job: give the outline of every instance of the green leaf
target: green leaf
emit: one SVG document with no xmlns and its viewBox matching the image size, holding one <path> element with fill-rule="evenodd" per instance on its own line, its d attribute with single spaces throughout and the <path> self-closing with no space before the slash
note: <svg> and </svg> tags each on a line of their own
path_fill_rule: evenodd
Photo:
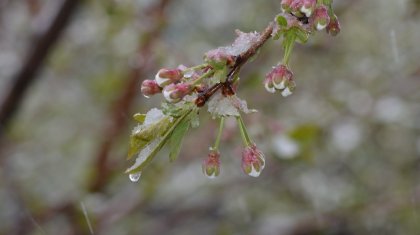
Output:
<svg viewBox="0 0 420 235">
<path fill-rule="evenodd" d="M 276 18 L 276 20 L 277 24 L 281 27 L 287 27 L 288 23 L 287 24 L 287 19 L 283 16 L 282 15 L 278 15 Z"/>
<path fill-rule="evenodd" d="M 131 159 L 135 154 L 139 152 L 148 144 L 153 140 L 165 134 L 166 131 L 170 128 L 172 124 L 171 119 L 170 117 L 166 117 L 164 118 L 163 118 L 159 121 L 155 123 L 145 126 L 139 131 L 132 134 L 130 140 L 130 145 L 127 159 Z"/>
<path fill-rule="evenodd" d="M 169 157 L 171 162 L 176 160 L 177 159 L 181 149 L 183 139 L 189 128 L 190 127 L 191 119 L 192 118 L 188 117 L 181 121 L 178 125 L 174 130 L 169 139 L 170 151 Z"/>
<path fill-rule="evenodd" d="M 146 117 L 146 114 L 143 114 L 137 113 L 133 115 L 134 120 L 138 122 L 139 124 L 143 124 L 144 121 Z"/>
<path fill-rule="evenodd" d="M 172 122 L 170 122 L 170 128 L 169 128 L 165 131 L 163 135 L 157 137 L 149 142 L 149 147 L 153 147 L 153 149 L 148 149 L 146 144 L 145 148 L 140 151 L 140 153 L 142 153 L 141 151 L 150 151 L 146 157 L 139 163 L 136 162 L 133 166 L 127 169 L 125 173 L 131 174 L 141 172 L 144 168 L 146 166 L 151 162 L 159 151 L 165 144 L 169 139 L 175 128 L 193 111 L 193 109 L 189 109 L 185 110 L 185 108 L 183 114 L 181 117 L 177 118 Z M 160 138 L 160 140 L 156 145 L 150 146 L 150 143 L 153 143 L 153 141 L 159 140 Z"/>
<path fill-rule="evenodd" d="M 131 136 L 130 139 L 130 141 L 128 153 L 127 160 L 131 159 L 132 157 L 148 144 L 149 141 L 146 141 L 136 137 L 137 136 Z"/>
</svg>

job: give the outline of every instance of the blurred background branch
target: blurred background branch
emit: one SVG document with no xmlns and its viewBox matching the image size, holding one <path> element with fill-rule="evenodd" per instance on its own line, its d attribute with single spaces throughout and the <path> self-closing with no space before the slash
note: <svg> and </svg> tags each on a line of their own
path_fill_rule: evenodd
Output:
<svg viewBox="0 0 420 235">
<path fill-rule="evenodd" d="M 59 9 L 57 9 L 57 14 L 45 31 L 34 42 L 22 67 L 13 77 L 11 80 L 10 88 L 6 90 L 6 94 L 1 98 L 0 109 L 0 140 L 1 140 L 19 108 L 24 100 L 27 91 L 39 76 L 37 76 L 43 65 L 45 60 L 68 25 L 78 6 L 81 2 L 81 0 L 63 0 Z M 35 3 L 31 2 L 33 7 Z"/>
</svg>

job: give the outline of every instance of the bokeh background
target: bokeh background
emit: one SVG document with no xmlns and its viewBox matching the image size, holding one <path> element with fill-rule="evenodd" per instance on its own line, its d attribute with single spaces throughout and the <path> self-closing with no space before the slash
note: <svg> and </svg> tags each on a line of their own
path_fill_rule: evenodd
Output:
<svg viewBox="0 0 420 235">
<path fill-rule="evenodd" d="M 230 44 L 234 39 L 234 30 L 259 31 L 280 11 L 279 0 L 85 0 L 1 0 L 0 5 L 0 99 L 2 103 L 19 79 L 32 79 L 22 97 L 22 102 L 13 102 L 16 112 L 1 124 L 0 169 L 0 234 L 220 234 L 305 235 L 420 234 L 420 0 L 336 0 L 334 4 L 342 26 L 342 33 L 334 38 L 320 32 L 306 44 L 295 47 L 291 63 L 298 85 L 296 92 L 287 98 L 267 93 L 262 86 L 263 77 L 282 56 L 281 44 L 273 41 L 266 45 L 255 61 L 246 65 L 241 74 L 240 96 L 260 112 L 246 116 L 245 120 L 253 138 L 266 155 L 267 165 L 260 178 L 251 178 L 241 173 L 240 164 L 242 144 L 234 121 L 228 119 L 222 145 L 222 173 L 216 180 L 208 180 L 201 172 L 201 163 L 214 139 L 216 123 L 203 109 L 200 128 L 190 131 L 184 143 L 180 159 L 170 164 L 165 148 L 144 172 L 139 183 L 132 183 L 123 172 L 130 163 L 125 160 L 131 129 L 135 124 L 131 117 L 134 112 L 143 112 L 160 105 L 161 97 L 146 99 L 139 93 L 141 80 L 153 78 L 159 67 L 200 64 L 204 52 L 216 47 Z M 59 9 L 69 16 L 68 24 L 62 19 L 55 19 Z M 29 63 L 37 66 L 38 73 L 25 73 Z M 50 33 L 60 35 L 56 40 L 49 40 Z M 29 59 L 34 51 L 42 52 Z"/>
</svg>

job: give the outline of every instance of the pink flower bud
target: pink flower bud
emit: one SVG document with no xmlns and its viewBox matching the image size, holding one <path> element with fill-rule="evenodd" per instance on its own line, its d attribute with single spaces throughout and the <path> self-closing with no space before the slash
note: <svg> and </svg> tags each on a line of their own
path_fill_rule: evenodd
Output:
<svg viewBox="0 0 420 235">
<path fill-rule="evenodd" d="M 281 3 L 281 7 L 284 13 L 285 12 L 290 12 L 291 7 L 293 0 L 282 0 Z"/>
<path fill-rule="evenodd" d="M 271 93 L 275 93 L 276 90 L 274 86 L 272 77 L 270 76 L 266 76 L 265 80 L 264 81 L 264 86 L 267 91 Z"/>
<path fill-rule="evenodd" d="M 155 80 L 144 80 L 142 83 L 141 88 L 141 92 L 145 97 L 149 97 L 156 94 L 161 92 L 161 88 L 160 88 Z"/>
<path fill-rule="evenodd" d="M 254 177 L 258 177 L 264 168 L 265 166 L 265 158 L 263 154 L 260 150 L 258 150 L 255 144 L 252 145 L 245 148 L 242 154 L 242 170 L 248 175 Z"/>
<path fill-rule="evenodd" d="M 330 21 L 330 17 L 329 17 L 327 8 L 325 6 L 321 6 L 317 8 L 316 8 L 312 17 L 311 20 L 310 20 L 314 28 L 319 31 L 324 30 L 322 29 L 326 28 Z"/>
<path fill-rule="evenodd" d="M 163 89 L 163 94 L 166 100 L 172 103 L 176 103 L 182 100 L 182 98 L 191 93 L 192 91 L 192 86 L 189 84 L 184 83 L 180 83 L 178 84 L 171 84 L 167 86 Z"/>
<path fill-rule="evenodd" d="M 208 178 L 212 179 L 219 175 L 220 173 L 220 164 L 221 166 L 220 159 L 220 154 L 218 151 L 211 149 L 210 148 L 210 152 L 207 157 L 203 162 L 202 167 L 203 172 Z"/>
<path fill-rule="evenodd" d="M 316 6 L 316 0 L 303 0 L 302 3 L 301 7 L 300 5 L 300 10 L 306 17 L 310 17 L 312 14 Z"/>
<path fill-rule="evenodd" d="M 329 34 L 333 36 L 335 36 L 339 34 L 341 30 L 341 28 L 340 24 L 336 15 L 334 15 L 334 16 L 330 21 L 326 29 Z"/>
<path fill-rule="evenodd" d="M 282 94 L 283 96 L 287 96 L 291 94 L 294 89 L 295 85 L 293 78 L 293 73 L 284 65 L 279 65 L 274 67 L 272 71 L 267 74 L 264 83 L 266 90 L 274 94 L 275 90 L 275 89 L 282 90 Z"/>
<path fill-rule="evenodd" d="M 155 77 L 155 79 L 157 83 L 160 87 L 164 87 L 172 83 L 175 83 L 179 81 L 183 78 L 183 74 L 181 70 L 179 69 L 168 69 L 164 68 L 159 70 Z"/>
</svg>

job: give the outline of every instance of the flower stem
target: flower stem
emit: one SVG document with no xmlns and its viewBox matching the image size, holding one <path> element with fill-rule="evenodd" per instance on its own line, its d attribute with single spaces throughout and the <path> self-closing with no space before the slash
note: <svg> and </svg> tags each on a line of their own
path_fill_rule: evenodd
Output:
<svg viewBox="0 0 420 235">
<path fill-rule="evenodd" d="M 218 132 L 215 143 L 213 147 L 214 150 L 218 150 L 219 148 L 222 135 L 224 126 L 224 119 L 226 118 L 222 117 L 221 116 L 220 120 Z"/>
<path fill-rule="evenodd" d="M 197 79 L 193 81 L 191 85 L 194 86 L 195 86 L 201 83 L 203 79 L 210 77 L 214 74 L 214 71 L 213 70 L 209 70 L 208 72 L 204 74 L 200 77 Z"/>
<path fill-rule="evenodd" d="M 247 131 L 244 123 L 241 116 L 239 116 L 238 115 L 237 120 L 239 127 L 242 139 L 244 143 L 247 147 L 252 145 L 252 141 L 251 141 Z"/>
<path fill-rule="evenodd" d="M 296 37 L 295 34 L 291 33 L 287 35 L 284 41 L 285 54 L 284 55 L 283 64 L 287 66 L 289 62 L 291 54 L 293 50 L 295 42 Z"/>
<path fill-rule="evenodd" d="M 202 69 L 206 68 L 208 65 L 207 63 L 204 63 L 202 64 L 188 68 L 185 70 L 184 69 L 184 74 L 188 72 Z"/>
</svg>

